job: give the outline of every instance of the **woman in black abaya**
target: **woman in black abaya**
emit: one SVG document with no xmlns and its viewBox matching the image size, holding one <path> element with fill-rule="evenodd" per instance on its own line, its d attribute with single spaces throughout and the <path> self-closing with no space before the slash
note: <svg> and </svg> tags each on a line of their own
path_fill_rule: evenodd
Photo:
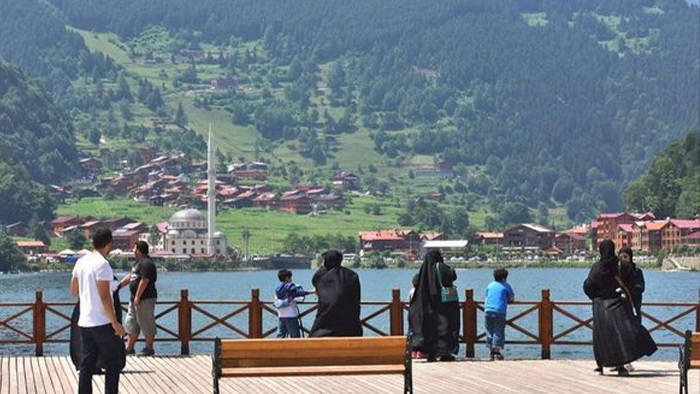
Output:
<svg viewBox="0 0 700 394">
<path fill-rule="evenodd" d="M 633 312 L 633 307 L 626 288 L 619 276 L 618 265 L 618 260 L 615 254 L 615 244 L 609 240 L 605 240 L 599 245 L 600 260 L 593 265 L 583 286 L 585 294 L 593 301 L 593 350 L 599 373 L 603 373 L 603 367 L 617 367 L 618 375 L 625 376 L 628 372 L 624 365 L 633 361 L 645 355 L 650 355 L 655 352 L 656 346 L 646 330 L 638 324 Z"/>
<path fill-rule="evenodd" d="M 429 361 L 433 361 L 438 358 L 442 361 L 451 361 L 458 350 L 458 336 L 460 328 L 459 301 L 443 302 L 441 298 L 441 287 L 451 286 L 457 277 L 454 269 L 444 263 L 440 251 L 432 250 L 427 253 L 419 272 L 418 284 L 409 307 L 409 319 L 412 331 L 411 346 L 413 351 L 426 353 Z M 440 270 L 441 284 L 438 278 L 438 268 Z"/>
<path fill-rule="evenodd" d="M 362 329 L 360 321 L 360 307 L 361 293 L 359 277 L 354 271 L 341 266 L 342 254 L 335 250 L 329 250 L 322 254 L 324 265 L 313 276 L 312 283 L 316 290 L 319 306 L 309 337 L 321 337 L 362 336 Z"/>
</svg>

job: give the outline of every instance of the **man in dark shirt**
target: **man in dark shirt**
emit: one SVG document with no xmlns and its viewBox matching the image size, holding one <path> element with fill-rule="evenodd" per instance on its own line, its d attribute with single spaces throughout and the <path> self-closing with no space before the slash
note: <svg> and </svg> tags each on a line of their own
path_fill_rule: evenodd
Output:
<svg viewBox="0 0 700 394">
<path fill-rule="evenodd" d="M 151 356 L 155 355 L 153 346 L 156 333 L 155 310 L 157 295 L 155 284 L 157 280 L 157 272 L 156 267 L 149 256 L 149 245 L 144 241 L 138 241 L 135 246 L 134 251 L 136 262 L 130 274 L 124 277 L 119 286 L 124 287 L 128 282 L 131 294 L 131 298 L 125 323 L 125 328 L 129 336 L 126 351 L 127 356 L 135 354 L 134 347 L 140 333 L 144 334 L 146 343 L 145 347 L 138 356 Z"/>
</svg>

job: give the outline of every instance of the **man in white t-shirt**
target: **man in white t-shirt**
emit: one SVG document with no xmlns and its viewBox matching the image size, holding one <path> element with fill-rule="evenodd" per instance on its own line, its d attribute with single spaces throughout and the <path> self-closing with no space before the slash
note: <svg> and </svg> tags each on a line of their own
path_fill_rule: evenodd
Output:
<svg viewBox="0 0 700 394">
<path fill-rule="evenodd" d="M 110 229 L 100 228 L 94 234 L 92 241 L 95 250 L 79 259 L 76 263 L 72 273 L 71 286 L 71 292 L 73 296 L 78 296 L 80 300 L 80 313 L 78 323 L 82 345 L 82 357 L 79 370 L 79 394 L 92 394 L 92 380 L 98 356 L 105 362 L 105 394 L 118 394 L 120 372 L 124 366 L 125 354 L 125 348 L 122 338 L 125 334 L 125 330 L 117 319 L 113 302 L 113 293 L 115 289 L 114 275 L 109 263 L 105 258 L 112 248 L 112 234 Z"/>
</svg>

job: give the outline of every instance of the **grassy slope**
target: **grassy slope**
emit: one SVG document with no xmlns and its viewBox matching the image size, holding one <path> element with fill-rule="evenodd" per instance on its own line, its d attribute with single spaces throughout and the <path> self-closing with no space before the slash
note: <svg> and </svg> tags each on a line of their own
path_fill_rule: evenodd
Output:
<svg viewBox="0 0 700 394">
<path fill-rule="evenodd" d="M 281 252 L 283 241 L 290 232 L 305 236 L 332 234 L 341 234 L 345 236 L 357 236 L 359 231 L 368 231 L 386 228 L 394 228 L 398 226 L 395 219 L 401 209 L 384 202 L 379 202 L 382 209 L 381 215 L 373 215 L 364 213 L 364 205 L 377 202 L 373 197 L 353 197 L 353 203 L 345 209 L 351 213 L 330 211 L 326 214 L 317 216 L 299 215 L 275 211 L 270 212 L 250 209 L 222 211 L 217 217 L 217 228 L 226 234 L 230 243 L 237 247 L 242 247 L 241 233 L 246 228 L 251 232 L 250 247 L 251 253 L 263 254 Z M 150 225 L 167 220 L 177 210 L 173 208 L 154 207 L 127 199 L 118 199 L 109 201 L 97 198 L 87 198 L 60 206 L 56 215 L 63 216 L 94 216 L 100 218 L 119 217 L 126 216 L 146 223 Z"/>
</svg>

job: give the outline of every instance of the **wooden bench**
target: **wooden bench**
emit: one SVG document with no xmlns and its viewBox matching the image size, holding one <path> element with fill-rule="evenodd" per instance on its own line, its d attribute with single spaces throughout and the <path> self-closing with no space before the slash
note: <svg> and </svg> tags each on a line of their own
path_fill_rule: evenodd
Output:
<svg viewBox="0 0 700 394">
<path fill-rule="evenodd" d="M 219 394 L 219 379 L 230 377 L 312 376 L 319 375 L 404 374 L 404 394 L 412 392 L 412 363 L 407 336 L 385 336 L 383 337 L 339 337 L 295 339 L 239 339 L 227 340 L 215 339 L 212 374 L 215 394 Z"/>
<path fill-rule="evenodd" d="M 700 332 L 692 332 L 688 330 L 685 334 L 685 343 L 680 349 L 679 367 L 680 371 L 680 383 L 679 394 L 688 394 L 688 369 L 700 369 Z"/>
</svg>

